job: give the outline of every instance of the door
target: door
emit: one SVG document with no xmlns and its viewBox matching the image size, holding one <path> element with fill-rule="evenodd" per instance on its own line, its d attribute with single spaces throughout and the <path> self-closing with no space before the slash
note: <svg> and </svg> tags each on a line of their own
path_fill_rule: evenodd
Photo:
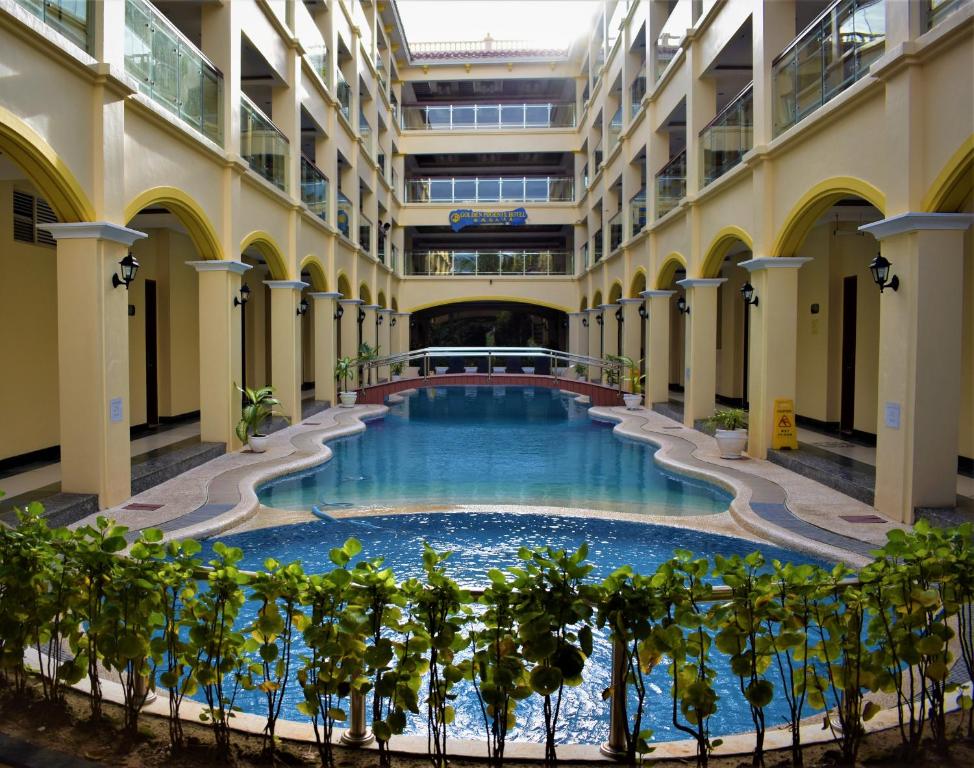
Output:
<svg viewBox="0 0 974 768">
<path fill-rule="evenodd" d="M 856 344 L 857 304 L 857 276 L 848 276 L 843 280 L 842 323 L 840 430 L 846 434 L 851 434 L 854 428 L 855 400 Z"/>
<path fill-rule="evenodd" d="M 149 426 L 154 426 L 159 423 L 158 408 L 158 382 L 157 317 L 156 280 L 145 280 L 145 341 L 146 363 L 146 421 Z"/>
</svg>

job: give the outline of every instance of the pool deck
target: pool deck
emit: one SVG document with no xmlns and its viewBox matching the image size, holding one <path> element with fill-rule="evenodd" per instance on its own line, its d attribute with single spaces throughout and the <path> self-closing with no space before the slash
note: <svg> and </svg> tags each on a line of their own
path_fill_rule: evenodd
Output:
<svg viewBox="0 0 974 768">
<path fill-rule="evenodd" d="M 602 510 L 496 505 L 456 505 L 448 508 L 469 511 L 481 509 L 606 516 L 690 528 L 772 543 L 857 566 L 867 561 L 869 551 L 884 541 L 887 530 L 898 526 L 879 517 L 873 508 L 771 462 L 751 459 L 727 460 L 719 458 L 714 439 L 647 408 L 629 411 L 621 407 L 592 407 L 589 412 L 594 419 L 617 422 L 613 430 L 622 437 L 646 441 L 659 446 L 655 459 L 667 469 L 720 485 L 735 495 L 728 513 L 685 517 L 638 515 Z M 260 505 L 253 489 L 261 482 L 320 464 L 332 456 L 326 441 L 364 431 L 369 420 L 382 417 L 389 409 L 379 405 L 358 405 L 352 408 L 331 407 L 272 435 L 266 454 L 255 454 L 246 449 L 226 454 L 138 495 L 119 506 L 99 512 L 130 528 L 130 539 L 142 528 L 157 527 L 170 539 L 210 537 L 229 530 L 311 520 L 308 513 L 270 510 Z M 346 510 L 335 516 L 418 511 L 414 508 Z M 92 522 L 94 515 L 77 523 Z"/>
</svg>

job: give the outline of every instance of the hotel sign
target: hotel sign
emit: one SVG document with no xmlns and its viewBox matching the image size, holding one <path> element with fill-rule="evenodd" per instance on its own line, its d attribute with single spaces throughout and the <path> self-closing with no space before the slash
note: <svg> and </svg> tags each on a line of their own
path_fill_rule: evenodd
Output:
<svg viewBox="0 0 974 768">
<path fill-rule="evenodd" d="M 527 220 L 527 211 L 522 207 L 508 211 L 487 211 L 468 209 L 457 209 L 450 212 L 449 221 L 452 230 L 457 231 L 472 226 L 492 225 L 499 226 L 519 226 L 525 224 Z"/>
</svg>

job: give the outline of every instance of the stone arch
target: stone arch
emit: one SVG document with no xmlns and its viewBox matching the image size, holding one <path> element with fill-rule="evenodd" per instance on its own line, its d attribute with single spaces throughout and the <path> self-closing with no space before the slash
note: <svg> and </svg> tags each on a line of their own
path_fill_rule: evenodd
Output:
<svg viewBox="0 0 974 768">
<path fill-rule="evenodd" d="M 952 156 L 937 176 L 925 198 L 922 207 L 923 212 L 956 212 L 971 193 L 974 182 L 974 136 L 971 136 Z"/>
<path fill-rule="evenodd" d="M 608 304 L 616 304 L 623 295 L 623 289 L 621 281 L 615 281 L 611 287 L 608 296 Z"/>
<path fill-rule="evenodd" d="M 285 280 L 289 279 L 287 263 L 280 249 L 271 236 L 266 231 L 256 230 L 243 237 L 239 249 L 241 254 L 248 248 L 253 248 L 258 251 L 267 263 L 271 280 Z"/>
<path fill-rule="evenodd" d="M 647 289 L 647 272 L 640 266 L 635 272 L 630 283 L 629 298 L 640 298 L 640 294 Z"/>
<path fill-rule="evenodd" d="M 173 187 L 161 186 L 147 189 L 134 198 L 125 208 L 125 216 L 126 222 L 130 221 L 144 209 L 159 206 L 164 207 L 177 218 L 186 229 L 201 259 L 206 260 L 218 260 L 223 257 L 216 231 L 202 207 L 191 197 L 182 190 Z"/>
<path fill-rule="evenodd" d="M 592 303 L 592 308 L 596 308 L 602 305 L 603 301 L 602 295 L 601 291 L 597 290 L 593 296 Z"/>
<path fill-rule="evenodd" d="M 24 121 L 5 108 L 0 107 L 0 151 L 9 156 L 25 173 L 50 205 L 61 222 L 74 222 L 93 221 L 96 217 L 95 208 L 74 174 L 53 148 L 32 128 Z"/>
<path fill-rule="evenodd" d="M 359 290 L 359 294 L 358 298 L 362 300 L 366 305 L 372 304 L 372 295 L 370 290 L 367 284 L 364 282 L 360 284 Z"/>
<path fill-rule="evenodd" d="M 393 296 L 392 298 L 391 305 L 391 309 L 394 311 L 398 312 L 399 308 L 398 300 L 397 297 Z"/>
<path fill-rule="evenodd" d="M 671 284 L 677 270 L 681 268 L 686 269 L 686 260 L 679 252 L 671 252 L 664 260 L 657 274 L 654 284 L 654 289 L 665 289 Z"/>
<path fill-rule="evenodd" d="M 885 215 L 885 195 L 866 181 L 853 177 L 834 177 L 822 181 L 812 187 L 790 211 L 771 251 L 774 256 L 793 257 L 816 221 L 839 200 L 850 197 L 858 197 L 871 204 Z"/>
<path fill-rule="evenodd" d="M 349 280 L 345 273 L 340 271 L 337 277 L 336 286 L 337 292 L 341 294 L 343 299 L 354 299 Z"/>
<path fill-rule="evenodd" d="M 712 278 L 718 276 L 724 259 L 731 247 L 737 242 L 743 242 L 748 249 L 753 251 L 753 241 L 750 235 L 740 227 L 730 225 L 721 229 L 715 236 L 707 250 L 699 276 L 705 278 Z"/>
<path fill-rule="evenodd" d="M 583 296 L 580 303 L 579 310 L 583 312 L 588 309 L 588 301 L 586 296 Z"/>
<path fill-rule="evenodd" d="M 384 291 L 380 290 L 377 297 L 377 304 L 382 308 L 387 308 L 387 302 L 386 297 Z"/>
<path fill-rule="evenodd" d="M 301 273 L 307 272 L 310 277 L 309 281 L 311 290 L 317 292 L 328 292 L 328 283 L 324 268 L 318 259 L 313 255 L 308 255 L 301 261 L 300 270 Z"/>
<path fill-rule="evenodd" d="M 460 303 L 468 303 L 472 301 L 491 301 L 524 304 L 532 305 L 554 309 L 567 313 L 571 311 L 568 307 L 561 305 L 536 299 L 497 295 L 495 296 L 460 297 L 448 299 L 442 299 L 411 307 L 407 312 L 415 312 L 437 306 Z"/>
</svg>

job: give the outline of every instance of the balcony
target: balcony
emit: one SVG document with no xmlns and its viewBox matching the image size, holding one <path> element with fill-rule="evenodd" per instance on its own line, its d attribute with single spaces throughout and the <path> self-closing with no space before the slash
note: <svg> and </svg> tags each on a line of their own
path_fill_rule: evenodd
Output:
<svg viewBox="0 0 974 768">
<path fill-rule="evenodd" d="M 607 148 L 608 153 L 610 156 L 618 144 L 622 132 L 623 118 L 623 111 L 621 105 L 613 116 L 608 126 L 607 137 L 608 135 Z"/>
<path fill-rule="evenodd" d="M 653 47 L 653 67 L 654 81 L 657 83 L 672 59 L 676 57 L 684 40 L 686 33 L 693 25 L 691 0 L 678 0 L 670 4 L 671 12 L 662 27 Z"/>
<path fill-rule="evenodd" d="M 473 104 L 430 106 L 408 106 L 402 108 L 403 122 L 401 127 L 405 130 L 428 130 L 441 131 L 464 130 L 513 130 L 575 127 L 575 105 L 571 103 L 523 104 Z"/>
<path fill-rule="evenodd" d="M 246 96 L 241 95 L 241 120 L 240 147 L 241 155 L 251 169 L 282 190 L 286 190 L 289 149 L 289 141 L 267 116 Z"/>
<path fill-rule="evenodd" d="M 390 266 L 395 272 L 399 273 L 401 266 L 400 268 L 399 250 L 397 245 L 394 242 L 391 246 L 391 257 Z"/>
<path fill-rule="evenodd" d="M 372 223 L 365 215 L 360 212 L 359 216 L 358 239 L 358 245 L 367 252 L 371 254 L 371 237 Z"/>
<path fill-rule="evenodd" d="M 677 206 L 680 200 L 686 196 L 686 150 L 671 159 L 655 176 L 656 217 L 660 218 Z"/>
<path fill-rule="evenodd" d="M 603 231 L 601 228 L 593 235 L 593 263 L 597 263 L 601 261 L 603 257 Z"/>
<path fill-rule="evenodd" d="M 589 246 L 588 242 L 582 243 L 581 252 L 581 259 L 583 264 L 586 269 L 591 265 L 589 258 Z"/>
<path fill-rule="evenodd" d="M 408 179 L 406 183 L 406 203 L 456 203 L 539 202 L 570 201 L 574 199 L 574 179 L 567 177 L 503 177 L 477 178 L 442 178 Z"/>
<path fill-rule="evenodd" d="M 385 75 L 385 69 L 381 58 L 377 58 L 375 64 L 377 75 L 377 79 L 380 91 L 388 96 L 388 92 L 387 79 Z"/>
<path fill-rule="evenodd" d="M 139 0 L 125 0 L 125 19 L 124 66 L 126 72 L 138 82 L 140 91 L 158 105 L 209 140 L 222 145 L 223 139 L 222 100 L 223 76 L 176 27 L 149 3 Z M 84 3 L 73 3 L 74 7 L 84 7 Z M 51 1 L 47 0 L 44 6 L 52 6 Z"/>
<path fill-rule="evenodd" d="M 346 119 L 350 121 L 351 88 L 340 71 L 336 73 L 336 96 L 340 104 L 340 110 Z"/>
<path fill-rule="evenodd" d="M 753 100 L 752 85 L 750 84 L 700 132 L 700 142 L 703 153 L 703 185 L 705 186 L 721 176 L 740 163 L 743 157 L 753 147 Z"/>
<path fill-rule="evenodd" d="M 630 112 L 634 118 L 642 108 L 642 100 L 645 95 L 647 88 L 647 81 L 645 76 L 637 76 L 633 81 L 630 87 L 630 95 L 632 112 Z"/>
<path fill-rule="evenodd" d="M 525 251 L 471 250 L 431 250 L 410 253 L 406 260 L 406 274 L 417 276 L 561 276 L 573 274 L 573 260 L 571 252 L 559 250 Z"/>
<path fill-rule="evenodd" d="M 345 238 L 350 239 L 350 225 L 353 209 L 351 201 L 339 190 L 337 196 L 337 220 L 336 225 L 338 229 Z"/>
<path fill-rule="evenodd" d="M 827 9 L 775 59 L 772 65 L 773 93 L 773 134 L 777 136 L 809 115 L 867 74 L 872 63 L 885 52 L 885 0 L 838 0 Z"/>
<path fill-rule="evenodd" d="M 623 219 L 622 212 L 620 209 L 609 221 L 609 233 L 610 243 L 609 252 L 612 253 L 622 246 L 623 238 Z"/>
<path fill-rule="evenodd" d="M 630 211 L 631 231 L 630 236 L 635 236 L 645 227 L 647 214 L 646 203 L 646 190 L 643 186 L 630 200 L 629 205 Z"/>
<path fill-rule="evenodd" d="M 306 49 L 305 57 L 312 68 L 326 85 L 328 82 L 328 48 L 322 43 Z"/>
<path fill-rule="evenodd" d="M 393 194 L 398 197 L 401 193 L 399 189 L 399 179 L 398 174 L 395 168 L 390 166 L 390 182 Z"/>
<path fill-rule="evenodd" d="M 593 151 L 593 164 L 596 175 L 597 174 L 603 162 L 603 143 L 601 135 L 598 142 Z"/>
<path fill-rule="evenodd" d="M 364 149 L 369 157 L 375 158 L 375 154 L 372 129 L 363 112 L 360 112 L 359 127 L 359 133 L 362 143 Z"/>
<path fill-rule="evenodd" d="M 301 174 L 301 199 L 308 206 L 310 210 L 324 221 L 328 221 L 328 179 L 314 164 L 304 156 L 300 157 Z"/>
<path fill-rule="evenodd" d="M 90 17 L 93 4 L 76 0 L 14 0 L 17 4 L 84 50 L 90 52 L 93 31 Z"/>
</svg>

